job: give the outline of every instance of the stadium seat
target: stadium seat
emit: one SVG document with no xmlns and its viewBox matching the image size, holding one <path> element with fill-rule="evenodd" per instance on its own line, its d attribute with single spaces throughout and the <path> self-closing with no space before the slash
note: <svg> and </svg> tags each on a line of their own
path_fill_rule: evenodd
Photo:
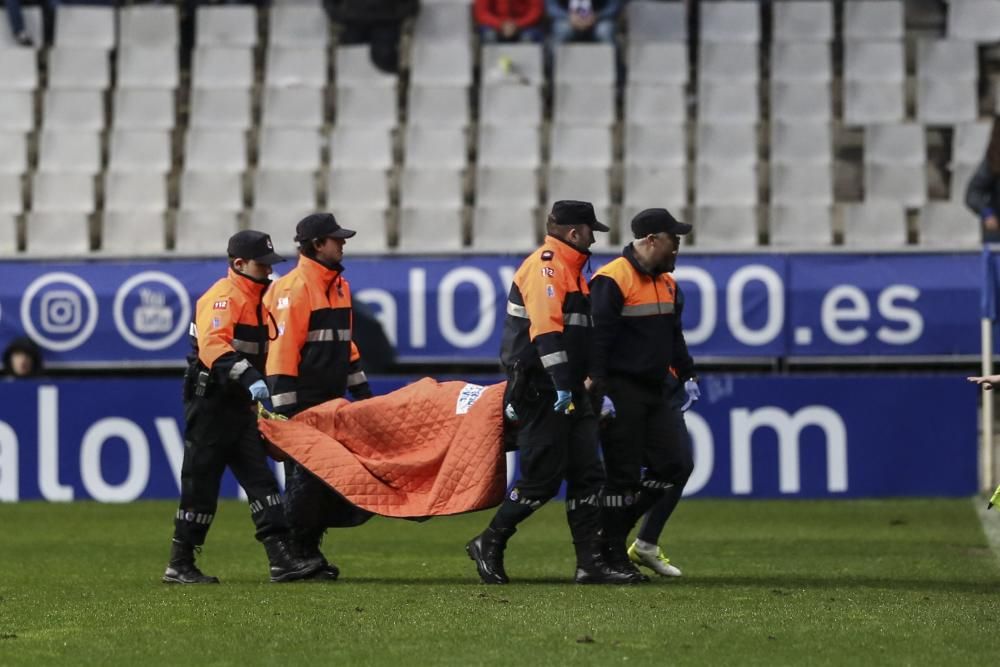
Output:
<svg viewBox="0 0 1000 667">
<path fill-rule="evenodd" d="M 180 211 L 208 212 L 229 211 L 237 212 L 243 209 L 243 188 L 242 175 L 234 172 L 200 171 L 186 171 L 181 173 L 179 197 Z"/>
<path fill-rule="evenodd" d="M 253 52 L 250 48 L 232 47 L 198 47 L 193 54 L 193 63 L 191 75 L 191 88 L 229 88 L 250 89 L 254 84 L 254 71 Z"/>
<path fill-rule="evenodd" d="M 957 164 L 952 167 L 950 181 L 950 201 L 963 203 L 965 199 L 968 184 L 978 167 L 978 163 L 973 164 Z"/>
<path fill-rule="evenodd" d="M 739 0 L 712 0 L 714 1 L 700 3 L 700 36 L 703 42 L 732 42 L 755 43 L 760 42 L 760 8 L 757 2 L 747 2 Z"/>
<path fill-rule="evenodd" d="M 122 88 L 151 88 L 176 89 L 179 84 L 179 67 L 176 47 L 148 47 L 140 45 L 119 48 L 117 56 L 117 87 Z"/>
<path fill-rule="evenodd" d="M 118 13 L 120 47 L 140 47 L 144 49 L 169 49 L 175 52 L 179 44 L 178 11 L 176 7 L 165 5 L 129 5 L 121 8 Z"/>
<path fill-rule="evenodd" d="M 976 120 L 978 114 L 977 81 L 959 78 L 940 78 L 930 79 L 920 78 L 917 82 L 917 116 L 924 125 L 952 125 Z"/>
<path fill-rule="evenodd" d="M 175 217 L 174 249 L 176 254 L 194 256 L 218 256 L 224 254 L 220 251 L 227 247 L 228 239 L 240 229 L 238 212 L 215 210 L 210 211 L 200 210 L 179 210 Z"/>
<path fill-rule="evenodd" d="M 271 47 L 326 47 L 329 39 L 329 21 L 320 3 L 294 5 L 276 2 L 270 9 L 268 40 Z"/>
<path fill-rule="evenodd" d="M 110 66 L 108 52 L 102 49 L 56 47 L 48 51 L 48 88 L 53 89 L 86 89 L 103 90 L 108 88 L 110 83 Z"/>
<path fill-rule="evenodd" d="M 624 149 L 624 158 L 626 166 L 683 166 L 687 163 L 686 134 L 684 127 L 678 124 L 667 124 L 656 126 L 630 124 L 625 126 Z"/>
<path fill-rule="evenodd" d="M 130 212 L 137 211 L 162 213 L 166 211 L 168 206 L 166 177 L 162 174 L 151 172 L 109 172 L 104 176 L 104 210 L 109 211 Z"/>
<path fill-rule="evenodd" d="M 386 87 L 344 87 L 336 89 L 335 122 L 337 126 L 357 126 L 390 129 L 397 125 L 396 101 L 396 89 Z"/>
<path fill-rule="evenodd" d="M 469 93 L 464 87 L 446 86 L 411 86 L 408 93 L 407 114 L 407 125 L 440 128 L 466 128 L 469 124 Z"/>
<path fill-rule="evenodd" d="M 758 200 L 756 167 L 752 164 L 702 163 L 698 163 L 696 171 L 695 194 L 695 205 L 700 206 L 719 206 L 750 207 L 756 205 Z"/>
<path fill-rule="evenodd" d="M 31 209 L 36 212 L 69 212 L 88 213 L 94 209 L 95 197 L 94 178 L 91 174 L 59 172 L 37 172 L 32 176 L 31 197 L 32 202 Z"/>
<path fill-rule="evenodd" d="M 242 130 L 251 128 L 252 122 L 252 93 L 246 89 L 193 89 L 191 95 L 188 125 L 192 128 L 238 129 Z"/>
<path fill-rule="evenodd" d="M 829 44 L 821 42 L 819 43 L 777 43 L 772 46 L 770 62 L 770 73 L 771 81 L 778 82 L 792 82 L 801 81 L 819 83 L 831 82 L 833 75 L 831 48 Z"/>
<path fill-rule="evenodd" d="M 418 41 L 413 44 L 411 52 L 411 84 L 422 85 L 438 85 L 469 86 L 472 82 L 472 55 L 470 46 L 465 41 L 426 42 Z"/>
<path fill-rule="evenodd" d="M 980 43 L 1000 41 L 1000 0 L 980 0 L 975 2 L 963 1 L 949 2 L 947 14 L 947 36 L 951 39 L 966 40 Z"/>
<path fill-rule="evenodd" d="M 268 51 L 266 57 L 265 82 L 268 87 L 280 87 L 301 86 L 321 88 L 327 84 L 327 53 L 325 47 L 300 47 L 296 48 L 273 46 Z"/>
<path fill-rule="evenodd" d="M 416 43 L 439 43 L 451 41 L 467 42 L 471 34 L 471 18 L 469 7 L 461 5 L 441 4 L 429 4 L 422 7 L 415 21 L 413 32 L 413 38 Z"/>
<path fill-rule="evenodd" d="M 616 83 L 614 46 L 607 44 L 570 43 L 558 45 L 555 55 L 555 68 L 553 84 L 575 84 L 597 86 L 612 86 Z"/>
<path fill-rule="evenodd" d="M 770 161 L 774 164 L 832 164 L 832 136 L 830 123 L 772 121 L 771 126 Z"/>
<path fill-rule="evenodd" d="M 921 125 L 913 123 L 902 123 L 898 124 L 872 125 L 865 128 L 864 139 L 864 163 L 896 165 L 923 165 L 927 160 L 927 154 L 924 129 Z"/>
<path fill-rule="evenodd" d="M 396 76 L 378 70 L 371 62 L 369 45 L 359 45 L 357 46 L 339 46 L 336 50 L 336 68 L 335 75 L 337 87 L 354 86 L 382 86 L 395 87 L 397 80 Z"/>
<path fill-rule="evenodd" d="M 757 161 L 757 126 L 750 124 L 745 124 L 723 123 L 725 124 L 701 124 L 697 126 L 696 159 L 698 163 L 745 164 L 755 165 Z"/>
<path fill-rule="evenodd" d="M 865 82 L 902 83 L 905 78 L 904 46 L 902 42 L 855 42 L 845 46 L 843 57 L 844 78 L 848 82 Z"/>
<path fill-rule="evenodd" d="M 772 164 L 770 172 L 770 202 L 775 205 L 801 205 L 826 206 L 834 204 L 832 164 L 800 164 Z"/>
<path fill-rule="evenodd" d="M 74 131 L 67 129 L 47 130 L 40 133 L 39 141 L 37 170 L 41 172 L 70 172 L 86 174 L 95 174 L 101 170 L 101 140 L 99 132 L 89 131 Z"/>
<path fill-rule="evenodd" d="M 448 253 L 461 250 L 463 243 L 463 213 L 461 209 L 453 208 L 401 208 L 399 214 L 398 240 L 397 249 L 402 252 L 433 253 Z"/>
<path fill-rule="evenodd" d="M 22 45 L 17 42 L 13 33 L 11 30 L 0 30 L 0 49 L 13 48 L 21 50 L 33 52 L 44 44 L 42 11 L 40 6 L 23 6 L 22 10 L 25 26 L 25 31 L 32 40 L 33 46 L 29 48 Z M 0 57 L 0 62 L 8 62 L 1 57 Z"/>
<path fill-rule="evenodd" d="M 902 40 L 904 36 L 904 8 L 902 0 L 848 0 L 844 5 L 843 37 L 845 41 L 872 40 Z"/>
<path fill-rule="evenodd" d="M 248 214 L 247 228 L 270 234 L 275 250 L 293 263 L 297 256 L 297 244 L 294 240 L 296 222 L 315 211 L 314 205 L 296 208 L 295 203 L 289 205 L 281 207 L 256 208 Z M 279 270 L 291 270 L 292 266 L 280 265 Z M 350 228 L 347 224 L 343 223 L 345 227 Z"/>
<path fill-rule="evenodd" d="M 473 250 L 509 254 L 519 254 L 532 251 L 537 245 L 536 236 L 536 211 L 532 206 L 477 206 L 473 211 L 471 241 Z"/>
<path fill-rule="evenodd" d="M 166 234 L 165 217 L 162 213 L 135 211 L 122 212 L 105 211 L 102 218 L 101 251 L 109 254 L 131 256 L 154 255 L 164 253 L 166 249 Z"/>
<path fill-rule="evenodd" d="M 820 248 L 831 246 L 833 241 L 831 209 L 827 206 L 804 205 L 771 206 L 769 218 L 770 245 L 777 247 Z"/>
<path fill-rule="evenodd" d="M 110 133 L 108 171 L 117 172 L 145 172 L 166 173 L 170 171 L 172 166 L 172 148 L 170 132 L 161 130 L 124 130 L 116 129 Z"/>
<path fill-rule="evenodd" d="M 206 171 L 211 170 L 238 172 L 245 170 L 247 163 L 247 153 L 246 138 L 243 130 L 223 129 L 208 129 L 190 128 L 185 139 L 184 168 L 188 170 Z"/>
<path fill-rule="evenodd" d="M 974 43 L 965 41 L 932 39 L 923 39 L 917 43 L 917 66 L 916 70 L 918 78 L 928 78 L 961 79 L 975 81 L 978 77 L 978 60 L 976 47 Z"/>
<path fill-rule="evenodd" d="M 333 209 L 338 221 L 348 228 L 356 230 L 357 234 L 347 241 L 349 254 L 380 253 L 390 252 L 388 241 L 386 213 L 385 209 L 365 206 L 360 208 L 346 207 L 338 207 Z"/>
<path fill-rule="evenodd" d="M 952 164 L 971 164 L 978 165 L 985 154 L 989 141 L 992 129 L 992 122 L 988 121 L 961 123 L 955 125 L 951 153 Z"/>
<path fill-rule="evenodd" d="M 640 208 L 665 207 L 671 210 L 683 208 L 687 199 L 687 170 L 684 165 L 666 166 L 639 166 L 629 163 L 625 168 L 623 187 L 623 202 L 626 207 Z"/>
<path fill-rule="evenodd" d="M 0 132 L 0 174 L 21 174 L 26 172 L 28 168 L 28 161 L 27 138 L 25 132 Z"/>
<path fill-rule="evenodd" d="M 105 119 L 103 93 L 96 90 L 46 90 L 43 100 L 42 129 L 90 130 L 98 131 L 104 128 Z"/>
<path fill-rule="evenodd" d="M 348 168 L 346 169 L 331 169 L 328 173 L 326 184 L 326 195 L 327 208 L 337 211 L 342 207 L 353 209 L 368 208 L 375 208 L 383 211 L 389 207 L 389 190 L 387 173 L 382 169 L 370 169 Z"/>
<path fill-rule="evenodd" d="M 540 134 L 538 128 L 530 127 L 495 127 L 481 124 L 479 129 L 478 142 L 478 164 L 482 166 L 526 168 L 531 169 L 538 168 L 541 164 L 541 153 Z M 610 157 L 610 137 L 609 135 L 607 150 Z"/>
<path fill-rule="evenodd" d="M 517 168 L 491 167 L 480 166 L 476 173 L 475 200 L 478 208 L 495 208 L 507 206 L 528 209 L 537 206 L 539 200 L 537 171 L 533 169 Z"/>
<path fill-rule="evenodd" d="M 610 86 L 596 86 L 572 84 L 560 84 L 555 87 L 553 122 L 558 124 L 600 127 L 611 127 L 615 121 L 615 89 Z"/>
<path fill-rule="evenodd" d="M 480 88 L 479 120 L 481 124 L 502 126 L 537 127 L 541 126 L 543 118 L 542 93 L 538 88 L 531 86 L 487 85 Z"/>
<path fill-rule="evenodd" d="M 775 0 L 772 4 L 772 40 L 776 43 L 809 43 L 830 42 L 834 39 L 833 28 L 833 2 L 829 0 Z"/>
<path fill-rule="evenodd" d="M 630 83 L 626 88 L 624 113 L 626 123 L 645 125 L 675 124 L 682 125 L 686 120 L 686 94 L 682 85 L 674 84 L 663 84 L 655 85 Z"/>
<path fill-rule="evenodd" d="M 116 129 L 150 129 L 171 130 L 175 124 L 175 96 L 172 90 L 123 89 L 119 88 L 114 91 L 113 102 L 112 126 Z"/>
<path fill-rule="evenodd" d="M 743 124 L 759 122 L 759 98 L 756 83 L 707 81 L 699 84 L 698 103 L 698 123 L 734 123 Z"/>
<path fill-rule="evenodd" d="M 688 41 L 687 27 L 688 21 L 685 3 L 654 2 L 643 0 L 632 0 L 624 6 L 630 43 L 649 42 L 670 42 L 683 44 Z"/>
<path fill-rule="evenodd" d="M 704 249 L 750 249 L 756 247 L 758 239 L 755 206 L 708 205 L 696 207 L 693 224 L 695 248 Z"/>
<path fill-rule="evenodd" d="M 613 161 L 611 132 L 604 128 L 565 126 L 555 125 L 551 130 L 551 153 L 550 162 L 552 166 L 585 167 L 610 167 Z"/>
<path fill-rule="evenodd" d="M 261 170 L 254 173 L 253 197 L 254 209 L 275 209 L 313 211 L 318 207 L 315 176 L 311 171 Z"/>
<path fill-rule="evenodd" d="M 553 166 L 548 170 L 546 181 L 547 200 L 549 204 L 559 200 L 576 200 L 591 201 L 596 208 L 604 208 L 611 205 L 611 191 L 608 170 L 603 168 L 583 167 Z"/>
<path fill-rule="evenodd" d="M 846 125 L 861 125 L 897 123 L 904 119 L 904 92 L 902 82 L 891 83 L 875 81 L 844 81 L 843 120 Z"/>
<path fill-rule="evenodd" d="M 457 209 L 462 207 L 464 198 L 463 189 L 463 177 L 460 169 L 438 168 L 418 168 L 408 167 L 401 170 L 400 179 L 399 204 L 401 208 L 426 209 L 444 208 L 449 209 Z"/>
<path fill-rule="evenodd" d="M 701 44 L 699 52 L 698 69 L 699 82 L 710 81 L 756 83 L 759 79 L 758 47 L 756 43 L 724 43 L 706 42 Z"/>
<path fill-rule="evenodd" d="M 0 172 L 0 214 L 19 214 L 24 210 L 22 177 L 19 173 Z M 7 230 L 1 230 L 1 234 Z"/>
<path fill-rule="evenodd" d="M 287 128 L 267 128 L 260 131 L 257 163 L 259 168 L 266 169 L 309 171 L 318 171 L 321 166 L 322 133 L 309 129 Z"/>
<path fill-rule="evenodd" d="M 688 82 L 688 55 L 686 43 L 674 43 L 638 42 L 631 40 L 627 53 L 627 79 L 629 84 L 667 84 L 682 85 Z M 662 3 L 637 3 L 641 4 L 664 4 Z M 634 6 L 637 2 L 632 2 L 628 6 Z"/>
<path fill-rule="evenodd" d="M 110 7 L 101 7 L 61 4 L 55 14 L 55 46 L 61 47 L 101 49 L 108 52 L 116 46 L 116 11 Z"/>
<path fill-rule="evenodd" d="M 887 201 L 883 202 L 866 202 L 858 204 L 845 204 L 841 206 L 843 221 L 843 236 L 844 246 L 871 249 L 882 249 L 901 248 L 906 245 L 906 221 L 903 207 L 895 202 Z"/>
<path fill-rule="evenodd" d="M 832 118 L 832 110 L 830 85 L 826 83 L 804 83 L 800 82 L 790 83 L 772 82 L 770 90 L 770 108 L 772 121 L 779 120 L 817 122 L 829 122 Z"/>
<path fill-rule="evenodd" d="M 0 62 L 4 62 L 4 74 L 0 79 L 0 94 L 9 91 L 31 91 L 37 88 L 39 84 L 38 74 L 37 53 L 31 49 L 19 48 L 13 47 L 0 47 Z"/>
<path fill-rule="evenodd" d="M 390 130 L 375 128 L 335 127 L 330 136 L 330 163 L 332 168 L 357 167 L 371 169 L 387 169 L 393 166 L 393 148 Z"/>
<path fill-rule="evenodd" d="M 18 219 L 15 214 L 0 212 L 0 254 L 7 256 L 12 256 L 19 252 L 18 229 Z"/>
<path fill-rule="evenodd" d="M 900 203 L 909 208 L 918 208 L 927 202 L 927 189 L 926 168 L 924 164 L 917 165 L 901 164 L 875 164 L 869 163 L 864 165 L 864 188 L 866 201 L 875 201 L 886 200 Z"/>
<path fill-rule="evenodd" d="M 323 89 L 303 87 L 292 87 L 288 88 L 266 88 L 263 95 L 261 118 L 261 126 L 268 127 L 309 128 L 318 129 L 324 126 L 325 98 Z"/>
<path fill-rule="evenodd" d="M 34 96 L 32 92 L 26 91 L 0 91 L 0 131 L 7 132 L 17 131 L 26 132 L 34 129 Z"/>
<path fill-rule="evenodd" d="M 971 249 L 979 247 L 982 243 L 981 236 L 981 226 L 976 216 L 964 205 L 950 202 L 929 202 L 921 208 L 918 218 L 918 238 L 921 246 L 934 247 L 965 248 Z"/>
<path fill-rule="evenodd" d="M 196 10 L 196 46 L 200 48 L 205 46 L 244 47 L 253 47 L 257 45 L 257 9 L 252 5 L 228 5 L 226 6 L 198 6 Z"/>
<path fill-rule="evenodd" d="M 467 143 L 465 131 L 459 128 L 445 129 L 418 127 L 408 127 L 404 139 L 404 163 L 409 167 L 440 168 L 461 169 L 467 164 Z"/>
<path fill-rule="evenodd" d="M 533 44 L 503 44 L 484 44 L 482 48 L 481 82 L 483 86 L 510 85 L 541 87 L 545 83 L 542 46 Z"/>
<path fill-rule="evenodd" d="M 37 256 L 49 256 L 86 255 L 90 249 L 90 224 L 88 212 L 48 211 L 44 212 L 34 211 L 27 215 L 25 225 L 25 253 Z"/>
</svg>

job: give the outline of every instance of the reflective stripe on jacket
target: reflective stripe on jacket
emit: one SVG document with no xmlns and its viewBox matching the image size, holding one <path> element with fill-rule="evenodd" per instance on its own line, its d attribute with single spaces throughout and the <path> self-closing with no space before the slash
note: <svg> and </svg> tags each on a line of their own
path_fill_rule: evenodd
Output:
<svg viewBox="0 0 1000 667">
<path fill-rule="evenodd" d="M 275 283 L 266 296 L 266 302 L 277 322 L 277 338 L 271 344 L 266 367 L 274 409 L 284 414 L 294 414 L 309 407 L 344 395 L 347 388 L 368 382 L 360 364 L 360 355 L 352 339 L 352 309 L 349 283 L 342 275 L 343 267 L 330 268 L 305 256 L 300 256 L 297 267 Z"/>
<path fill-rule="evenodd" d="M 681 323 L 683 295 L 672 276 L 667 273 L 653 274 L 643 269 L 636 259 L 633 246 L 629 243 L 623 254 L 596 272 L 590 284 L 594 328 L 590 362 L 590 376 L 605 377 L 609 375 L 624 375 L 659 385 L 666 379 L 671 366 L 682 381 L 694 375 L 694 364 L 687 349 Z"/>
<path fill-rule="evenodd" d="M 590 323 L 589 289 L 580 272 L 591 254 L 578 250 L 558 238 L 547 236 L 543 245 L 524 260 L 515 275 L 509 294 L 501 348 L 501 362 L 510 373 L 517 361 L 525 371 L 545 371 L 556 388 L 571 390 L 581 384 L 586 376 Z"/>
</svg>

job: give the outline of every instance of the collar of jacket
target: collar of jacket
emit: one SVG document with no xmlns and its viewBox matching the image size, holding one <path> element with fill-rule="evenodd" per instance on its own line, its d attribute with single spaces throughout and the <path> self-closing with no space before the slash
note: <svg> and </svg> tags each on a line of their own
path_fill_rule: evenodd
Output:
<svg viewBox="0 0 1000 667">
<path fill-rule="evenodd" d="M 582 272 L 584 266 L 591 256 L 590 251 L 581 251 L 562 239 L 548 234 L 543 245 L 544 249 L 552 251 L 562 262 L 573 268 L 578 272 Z"/>
<path fill-rule="evenodd" d="M 307 283 L 319 284 L 324 285 L 328 291 L 333 282 L 340 279 L 344 270 L 342 265 L 338 263 L 333 267 L 329 267 L 314 259 L 308 257 L 304 255 L 300 255 L 297 267 L 303 274 Z"/>
<path fill-rule="evenodd" d="M 651 271 L 644 268 L 636 255 L 633 242 L 631 242 L 623 248 L 622 254 L 636 270 L 639 274 L 655 278 L 666 272 L 659 270 L 655 270 Z"/>
<path fill-rule="evenodd" d="M 256 302 L 260 302 L 264 293 L 270 285 L 270 281 L 266 284 L 256 281 L 238 272 L 231 267 L 228 270 L 228 277 L 231 283 L 235 285 L 237 289 Z"/>
</svg>

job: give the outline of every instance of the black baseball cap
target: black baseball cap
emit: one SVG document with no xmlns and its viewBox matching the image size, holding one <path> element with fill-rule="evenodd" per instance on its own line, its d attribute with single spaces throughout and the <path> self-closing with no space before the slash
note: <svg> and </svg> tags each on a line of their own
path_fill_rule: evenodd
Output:
<svg viewBox="0 0 1000 667">
<path fill-rule="evenodd" d="M 301 242 L 330 237 L 344 239 L 354 237 L 356 231 L 340 227 L 332 213 L 314 213 L 303 218 L 296 226 L 295 242 Z"/>
<path fill-rule="evenodd" d="M 228 240 L 228 253 L 229 257 L 256 261 L 262 264 L 271 265 L 285 261 L 285 258 L 275 252 L 270 236 L 263 232 L 252 230 L 245 230 L 237 233 Z"/>
<path fill-rule="evenodd" d="M 652 234 L 663 233 L 682 235 L 689 233 L 692 229 L 692 225 L 676 220 L 672 214 L 664 208 L 651 208 L 640 211 L 631 221 L 631 229 L 636 240 Z"/>
<path fill-rule="evenodd" d="M 552 206 L 550 217 L 555 223 L 561 225 L 569 225 L 584 224 L 590 226 L 594 231 L 609 232 L 610 228 L 597 220 L 593 205 L 589 202 L 570 200 L 558 200 Z"/>
</svg>

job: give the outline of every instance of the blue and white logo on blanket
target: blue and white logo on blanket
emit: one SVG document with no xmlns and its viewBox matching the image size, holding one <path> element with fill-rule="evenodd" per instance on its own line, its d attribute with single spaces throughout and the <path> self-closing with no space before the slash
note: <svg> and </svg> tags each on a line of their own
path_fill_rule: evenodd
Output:
<svg viewBox="0 0 1000 667">
<path fill-rule="evenodd" d="M 485 388 L 484 386 L 469 383 L 464 386 L 460 392 L 457 400 L 456 409 L 456 414 L 463 415 L 467 413 L 474 403 L 478 400 Z"/>
</svg>

